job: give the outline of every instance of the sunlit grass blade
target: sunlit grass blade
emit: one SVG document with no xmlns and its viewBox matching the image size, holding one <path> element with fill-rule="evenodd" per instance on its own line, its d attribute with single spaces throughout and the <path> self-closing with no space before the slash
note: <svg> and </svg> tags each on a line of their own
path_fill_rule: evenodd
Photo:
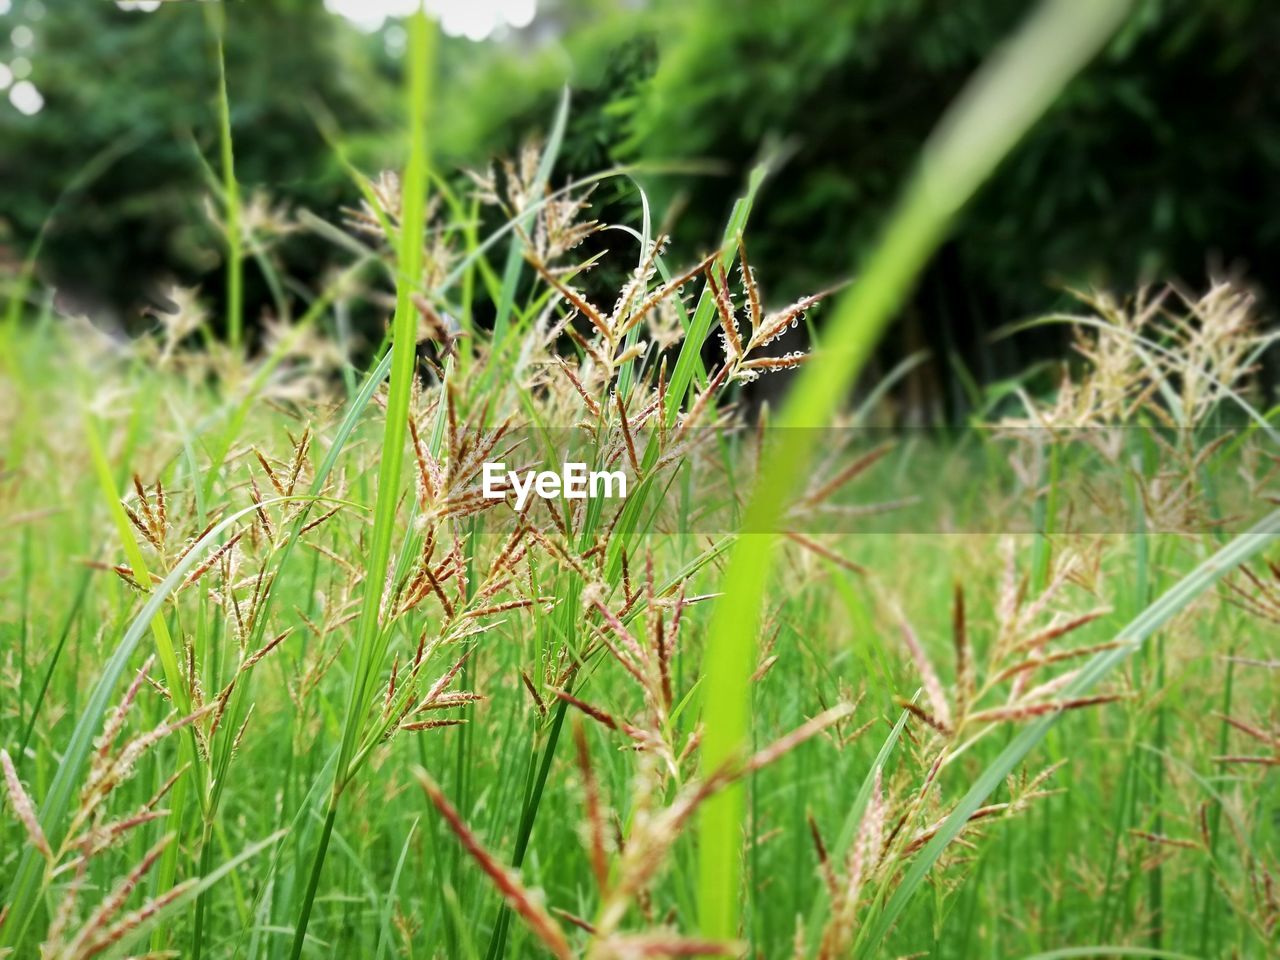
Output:
<svg viewBox="0 0 1280 960">
<path fill-rule="evenodd" d="M 778 420 L 779 446 L 762 471 L 743 521 L 747 531 L 775 531 L 790 497 L 800 486 L 815 449 L 817 427 L 824 425 L 838 407 L 881 334 L 954 216 L 1024 133 L 1051 104 L 1063 86 L 1091 58 L 1121 20 L 1129 4 L 1115 0 L 1049 0 L 1041 5 L 1009 44 L 999 51 L 961 94 L 926 147 L 920 165 L 867 264 L 830 319 L 821 350 L 797 379 Z M 732 601 L 717 603 L 707 640 L 703 770 L 712 772 L 744 748 L 749 722 L 749 689 L 761 603 L 766 594 L 776 533 L 744 534 L 731 555 L 721 589 Z M 704 806 L 699 817 L 699 908 L 702 931 L 711 938 L 730 939 L 738 934 L 743 806 L 741 786 L 723 792 Z"/>
<path fill-rule="evenodd" d="M 362 605 L 356 631 L 356 662 L 349 688 L 338 762 L 323 829 L 313 859 L 310 876 L 295 931 L 291 956 L 299 958 L 340 800 L 351 774 L 350 766 L 358 745 L 373 684 L 386 650 L 380 623 L 384 585 L 391 554 L 406 439 L 409 403 L 415 374 L 417 315 L 412 299 L 421 282 L 423 255 L 423 228 L 428 178 L 427 159 L 427 132 L 432 32 L 425 14 L 420 11 L 410 18 L 410 44 L 406 76 L 409 141 L 408 159 L 403 181 L 400 235 L 398 241 L 396 305 L 390 356 L 390 383 Z"/>
</svg>

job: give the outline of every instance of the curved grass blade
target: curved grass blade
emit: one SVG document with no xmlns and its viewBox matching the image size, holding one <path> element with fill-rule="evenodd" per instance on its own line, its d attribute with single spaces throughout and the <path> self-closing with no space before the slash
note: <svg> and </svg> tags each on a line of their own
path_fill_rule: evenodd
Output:
<svg viewBox="0 0 1280 960">
<path fill-rule="evenodd" d="M 1061 692 L 1063 700 L 1082 696 L 1144 644 L 1146 640 L 1224 576 L 1280 537 L 1280 510 L 1276 511 L 1216 552 L 1145 609 L 1117 634 L 1118 646 L 1093 656 L 1080 670 L 1075 680 Z M 982 772 L 934 836 L 915 859 L 886 906 L 860 944 L 859 956 L 866 956 L 880 945 L 944 849 L 958 836 L 971 815 L 1045 736 L 1061 714 L 1047 714 L 1024 728 Z"/>
<path fill-rule="evenodd" d="M 903 710 L 882 745 L 871 767 L 865 776 L 853 803 L 847 812 L 836 842 L 829 854 L 835 862 L 841 862 L 854 838 L 872 792 L 877 773 L 883 771 L 893 751 L 910 716 L 910 711 Z M 830 905 L 827 898 L 819 897 L 810 912 L 805 929 L 809 931 L 811 952 L 816 945 L 816 940 L 821 934 Z"/>
<path fill-rule="evenodd" d="M 1045 0 L 1013 39 L 982 68 L 941 122 L 864 272 L 834 311 L 822 350 L 799 375 L 779 418 L 780 447 L 762 472 L 745 515 L 744 530 L 775 531 L 813 456 L 818 430 L 836 410 L 916 276 L 943 237 L 952 217 L 1119 24 L 1129 4 L 1120 0 Z M 704 771 L 714 771 L 744 748 L 749 723 L 750 679 L 755 663 L 754 643 L 760 620 L 759 603 L 766 593 L 776 533 L 745 533 L 732 552 L 722 589 L 729 599 L 716 604 L 707 642 L 705 720 L 702 760 Z M 732 939 L 738 931 L 744 805 L 741 785 L 725 790 L 702 806 L 699 821 L 699 906 L 701 930 L 710 939 Z"/>
</svg>

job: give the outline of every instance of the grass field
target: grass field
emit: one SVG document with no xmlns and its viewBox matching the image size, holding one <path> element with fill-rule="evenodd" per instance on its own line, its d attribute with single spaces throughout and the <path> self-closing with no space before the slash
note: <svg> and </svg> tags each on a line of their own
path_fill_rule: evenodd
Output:
<svg viewBox="0 0 1280 960">
<path fill-rule="evenodd" d="M 573 248 L 592 225 L 581 185 L 550 194 L 547 183 L 568 107 L 552 120 L 546 141 L 461 196 L 429 172 L 430 26 L 412 20 L 406 98 L 408 159 L 401 177 L 354 178 L 348 223 L 312 226 L 350 251 L 350 267 L 305 296 L 279 274 L 264 227 L 240 202 L 228 121 L 213 182 L 230 238 L 226 317 L 212 318 L 190 292 L 144 336 L 126 341 L 54 311 L 52 299 L 19 273 L 3 331 L 0 599 L 1 956 L 364 957 L 1263 957 L 1278 937 L 1276 625 L 1280 623 L 1275 416 L 1259 400 L 1252 371 L 1273 341 L 1238 288 L 1083 297 L 1078 314 L 1039 321 L 1072 326 L 1076 352 L 1050 390 L 1012 382 L 976 388 L 972 427 L 933 436 L 874 428 L 893 380 L 848 392 L 912 279 L 960 207 L 1118 21 L 1122 3 L 1047 3 L 963 94 L 928 145 L 879 246 L 846 289 L 779 306 L 768 299 L 768 265 L 750 262 L 752 181 L 726 226 L 723 245 L 698 263 L 669 263 L 649 223 L 610 244 L 634 278 L 607 303 L 593 300 Z M 483 463 L 554 467 L 571 458 L 628 477 L 625 499 L 486 499 Z M 378 297 L 396 301 L 383 343 L 360 370 L 345 317 Z M 245 333 L 242 267 L 267 275 L 279 309 L 258 343 Z M 779 410 L 753 405 L 750 383 L 794 368 Z M 475 228 L 478 203 L 497 207 L 508 226 L 486 237 Z M 813 352 L 779 351 L 779 337 L 803 325 Z M 499 305 L 491 329 L 472 323 L 478 292 Z"/>
</svg>

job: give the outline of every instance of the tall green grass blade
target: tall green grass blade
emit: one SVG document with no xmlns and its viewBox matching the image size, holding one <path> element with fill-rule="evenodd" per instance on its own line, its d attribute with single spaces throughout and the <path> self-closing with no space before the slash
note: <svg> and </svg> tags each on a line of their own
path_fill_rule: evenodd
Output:
<svg viewBox="0 0 1280 960">
<path fill-rule="evenodd" d="M 266 246 L 256 234 L 250 223 L 238 218 L 242 233 L 240 242 L 242 251 L 247 247 L 247 254 L 252 257 L 258 267 L 271 295 L 273 305 L 279 319 L 288 322 L 291 318 L 290 304 L 284 290 L 285 281 L 269 255 Z M 192 150 L 196 161 L 200 166 L 204 177 L 220 206 L 225 210 L 229 203 L 224 179 L 215 171 L 193 137 Z M 303 219 L 310 214 L 305 210 L 299 219 Z M 237 196 L 236 203 L 240 203 Z"/>
<path fill-rule="evenodd" d="M 673 368 L 668 386 L 666 416 L 668 427 L 676 422 L 696 372 L 702 369 L 701 349 L 717 317 L 713 295 L 704 287 L 685 332 L 685 337 Z M 727 271 L 736 256 L 736 241 L 743 233 L 757 194 L 768 172 L 768 168 L 762 164 L 754 167 L 748 178 L 747 188 L 743 196 L 736 200 L 723 234 L 719 265 Z"/>
<path fill-rule="evenodd" d="M 421 281 L 423 258 L 422 226 L 424 222 L 428 176 L 427 157 L 427 121 L 433 33 L 422 10 L 409 19 L 410 42 L 406 78 L 406 103 L 409 125 L 409 154 L 402 187 L 401 230 L 398 243 L 397 290 L 390 361 L 390 383 L 370 546 L 366 567 L 364 595 L 356 633 L 356 666 L 350 682 L 339 758 L 323 832 L 313 858 L 311 873 L 295 932 L 291 955 L 296 960 L 301 952 L 340 798 L 349 780 L 350 766 L 358 745 L 372 686 L 386 649 L 380 626 L 380 611 L 395 525 L 407 428 L 408 408 L 415 374 L 417 315 L 412 299 Z"/>
<path fill-rule="evenodd" d="M 510 320 L 515 301 L 516 290 L 523 264 L 523 241 L 518 232 L 513 234 L 504 269 L 492 336 L 492 344 L 495 352 L 501 347 L 510 327 Z M 543 150 L 536 173 L 531 196 L 539 196 L 550 179 L 566 128 L 570 102 L 569 88 L 564 87 L 546 144 Z M 536 210 L 532 207 L 515 218 L 513 226 L 526 231 L 533 221 Z"/>
<path fill-rule="evenodd" d="M 391 880 L 381 913 L 379 934 L 375 960 L 381 960 L 391 948 L 392 916 L 398 902 L 400 881 L 403 871 L 416 830 L 418 821 L 415 820 L 406 834 Z"/>
<path fill-rule="evenodd" d="M 853 416 L 853 424 L 864 424 L 872 413 L 876 410 L 894 387 L 914 370 L 927 361 L 931 355 L 926 351 L 918 351 L 907 356 L 898 363 L 883 377 L 878 380 L 876 384 L 859 405 Z"/>
<path fill-rule="evenodd" d="M 357 632 L 357 669 L 350 693 L 339 765 L 340 777 L 345 777 L 345 769 L 353 755 L 371 675 L 380 664 L 378 637 L 380 608 L 394 531 L 405 446 L 409 402 L 415 374 L 417 315 L 411 299 L 421 280 L 423 249 L 419 229 L 424 217 L 427 178 L 426 123 L 430 53 L 430 34 L 425 16 L 420 13 L 411 20 L 411 43 L 408 76 L 408 106 L 410 121 L 410 154 L 404 177 L 402 226 L 398 256 L 397 299 L 393 325 L 389 391 L 371 539 L 366 571 L 365 589 Z"/>
<path fill-rule="evenodd" d="M 950 221 L 1010 149 L 1052 102 L 1066 82 L 1093 56 L 1122 19 L 1128 4 L 1119 0 L 1045 0 L 1009 44 L 999 51 L 961 94 L 926 147 L 921 163 L 861 276 L 837 306 L 826 333 L 824 348 L 798 377 L 779 418 L 777 449 L 762 471 L 743 523 L 747 531 L 774 531 L 812 458 L 817 431 L 837 408 L 917 274 L 944 235 Z M 754 647 L 776 533 L 747 532 L 731 554 L 722 589 L 731 601 L 717 603 L 709 631 L 705 661 L 706 690 L 703 771 L 713 771 L 741 751 L 747 740 L 750 678 L 755 664 Z M 743 805 L 740 785 L 713 797 L 699 815 L 699 908 L 702 931 L 711 938 L 726 939 L 738 936 Z"/>
<path fill-rule="evenodd" d="M 29 746 L 36 722 L 43 706 L 55 671 L 61 659 L 65 646 L 83 606 L 92 574 L 92 569 L 86 566 L 78 578 L 74 597 L 58 634 L 58 639 L 50 656 L 21 739 L 16 755 L 20 760 Z"/>
<path fill-rule="evenodd" d="M 243 264 L 241 226 L 241 207 L 238 182 L 236 178 L 230 108 L 228 95 L 224 43 L 226 10 L 222 4 L 206 4 L 205 9 L 208 24 L 214 38 L 219 75 L 218 102 L 219 145 L 227 252 L 226 321 L 228 340 L 234 350 L 239 349 L 243 338 Z"/>
</svg>

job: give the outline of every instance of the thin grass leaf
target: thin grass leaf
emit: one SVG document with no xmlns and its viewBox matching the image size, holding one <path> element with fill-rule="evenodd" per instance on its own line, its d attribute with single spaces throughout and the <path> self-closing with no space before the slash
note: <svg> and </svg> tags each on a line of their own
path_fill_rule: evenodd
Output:
<svg viewBox="0 0 1280 960">
<path fill-rule="evenodd" d="M 744 518 L 743 529 L 773 532 L 813 457 L 817 431 L 835 411 L 920 270 L 943 237 L 952 218 L 1079 69 L 1091 58 L 1120 22 L 1129 4 L 1115 0 L 1045 0 L 1007 46 L 998 52 L 962 92 L 927 145 L 917 173 L 903 195 L 865 269 L 834 311 L 821 349 L 797 379 L 778 420 L 781 442 L 762 471 Z M 707 640 L 702 769 L 713 771 L 742 750 L 749 726 L 749 690 L 761 603 L 767 591 L 776 533 L 752 533 L 742 536 L 732 552 L 721 588 L 733 601 L 717 603 Z M 699 919 L 704 935 L 716 940 L 737 936 L 743 809 L 742 790 L 735 786 L 705 804 L 699 816 Z"/>
</svg>

